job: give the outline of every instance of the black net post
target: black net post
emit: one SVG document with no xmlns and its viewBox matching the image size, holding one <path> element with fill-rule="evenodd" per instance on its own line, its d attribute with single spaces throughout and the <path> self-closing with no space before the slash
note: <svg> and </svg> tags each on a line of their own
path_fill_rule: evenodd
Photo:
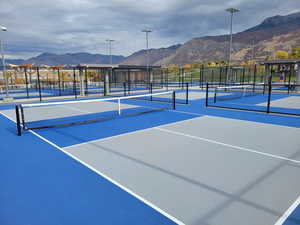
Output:
<svg viewBox="0 0 300 225">
<path fill-rule="evenodd" d="M 214 103 L 216 103 L 217 99 L 217 88 L 215 88 L 214 97 Z M 225 90 L 226 90 L 226 89 L 225 88 Z"/>
<path fill-rule="evenodd" d="M 123 85 L 124 92 L 124 96 L 126 96 L 126 82 L 124 82 Z"/>
<path fill-rule="evenodd" d="M 27 69 L 26 67 L 24 68 L 25 78 L 26 90 L 27 98 L 29 98 L 29 93 L 28 82 Z"/>
<path fill-rule="evenodd" d="M 21 136 L 21 124 L 19 110 L 19 106 L 17 105 L 15 106 L 16 118 L 17 131 L 17 135 L 20 136 Z"/>
<path fill-rule="evenodd" d="M 39 67 L 36 67 L 37 73 L 37 78 L 38 86 L 39 96 L 39 100 L 42 101 L 41 89 L 40 76 L 39 71 Z"/>
<path fill-rule="evenodd" d="M 153 92 L 153 85 L 154 84 L 150 83 L 150 93 L 152 94 Z M 150 97 L 150 101 L 154 100 L 152 99 L 152 95 Z"/>
<path fill-rule="evenodd" d="M 175 91 L 173 91 L 172 94 L 173 108 L 174 111 L 176 108 L 176 100 Z"/>
<path fill-rule="evenodd" d="M 271 112 L 270 111 L 270 105 L 271 99 L 272 85 L 272 79 L 270 79 L 268 83 L 269 87 L 268 85 L 269 89 L 268 87 L 268 96 L 267 109 L 267 113 Z"/>
<path fill-rule="evenodd" d="M 206 101 L 205 104 L 207 108 L 208 106 L 208 92 L 209 86 L 207 82 L 206 84 Z"/>
<path fill-rule="evenodd" d="M 185 103 L 188 104 L 189 96 L 189 83 L 186 83 L 186 99 Z"/>
</svg>

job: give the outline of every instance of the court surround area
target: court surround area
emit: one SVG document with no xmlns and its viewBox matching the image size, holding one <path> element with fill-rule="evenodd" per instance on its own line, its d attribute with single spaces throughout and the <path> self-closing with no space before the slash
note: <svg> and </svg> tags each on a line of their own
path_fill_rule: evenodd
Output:
<svg viewBox="0 0 300 225">
<path fill-rule="evenodd" d="M 186 90 L 174 89 L 159 96 L 160 89 L 146 94 L 149 99 L 136 99 L 129 96 L 141 95 L 141 91 L 131 92 L 127 99 L 122 100 L 121 109 L 125 111 L 134 109 L 145 110 L 162 109 L 147 113 L 140 113 L 133 116 L 120 116 L 118 99 L 125 97 L 92 98 L 84 100 L 69 100 L 56 102 L 24 104 L 24 112 L 27 129 L 22 131 L 22 137 L 17 136 L 16 123 L 16 115 L 14 105 L 1 105 L 1 134 L 8 142 L 1 147 L 3 155 L 1 165 L 5 182 L 0 197 L 5 209 L 0 215 L 0 220 L 5 224 L 99 224 L 206 224 L 215 225 L 226 224 L 299 224 L 299 209 L 300 183 L 299 174 L 300 157 L 299 146 L 300 126 L 299 117 L 251 112 L 234 111 L 215 108 L 205 107 L 207 91 L 191 89 L 188 93 L 189 99 L 188 104 L 182 104 L 176 100 L 176 109 L 173 108 L 172 94 L 174 90 L 177 98 L 182 100 L 186 99 Z M 60 122 L 86 119 L 85 114 L 103 116 L 104 111 L 117 116 L 100 122 L 79 124 L 33 130 L 29 125 Z M 274 106 L 284 107 L 298 97 L 294 94 L 271 101 Z M 262 100 L 260 94 L 228 101 L 247 101 L 248 104 Z M 214 88 L 208 92 L 213 102 Z M 225 91 L 222 96 L 226 98 L 233 93 Z"/>
</svg>

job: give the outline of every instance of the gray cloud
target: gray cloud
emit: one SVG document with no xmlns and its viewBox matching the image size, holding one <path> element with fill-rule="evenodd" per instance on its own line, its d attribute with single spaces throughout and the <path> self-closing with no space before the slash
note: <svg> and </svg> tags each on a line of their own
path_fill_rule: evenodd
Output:
<svg viewBox="0 0 300 225">
<path fill-rule="evenodd" d="M 154 30 L 150 37 L 150 47 L 166 47 L 173 44 L 182 43 L 194 37 L 228 33 L 229 23 L 229 15 L 224 9 L 230 7 L 236 7 L 242 10 L 235 16 L 234 25 L 234 31 L 238 32 L 258 24 L 265 18 L 279 14 L 283 15 L 300 10 L 300 4 L 294 0 L 250 0 L 232 0 L 228 1 L 216 0 L 142 0 L 138 1 L 130 0 L 67 0 L 54 0 L 50 1 L 30 0 L 16 0 L 12 1 L 0 1 L 1 25 L 8 26 L 8 32 L 0 32 L 0 38 L 4 40 L 6 53 L 10 57 L 27 57 L 36 55 L 43 52 L 63 53 L 72 52 L 89 52 L 106 54 L 108 50 L 105 40 L 109 38 L 117 40 L 113 45 L 114 54 L 128 55 L 145 47 L 145 37 L 141 30 L 147 27 Z"/>
</svg>

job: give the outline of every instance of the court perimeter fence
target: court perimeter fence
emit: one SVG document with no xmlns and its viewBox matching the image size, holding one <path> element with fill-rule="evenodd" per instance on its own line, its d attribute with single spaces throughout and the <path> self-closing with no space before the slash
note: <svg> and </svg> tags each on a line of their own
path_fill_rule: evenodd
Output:
<svg viewBox="0 0 300 225">
<path fill-rule="evenodd" d="M 255 83 L 244 85 L 236 84 L 217 86 L 213 83 L 206 83 L 206 98 L 205 103 L 206 107 L 226 109 L 247 111 L 279 114 L 286 115 L 300 116 L 300 85 L 285 83 L 281 83 L 270 82 L 266 83 Z"/>
<path fill-rule="evenodd" d="M 153 79 L 150 83 L 146 73 L 139 74 L 137 71 L 120 71 L 112 72 L 108 82 L 104 82 L 105 71 L 99 70 L 92 70 L 88 69 L 84 70 L 81 78 L 79 70 L 75 69 L 44 69 L 37 67 L 28 69 L 8 70 L 10 74 L 8 81 L 8 95 L 18 100 L 29 99 L 38 99 L 39 101 L 48 100 L 53 97 L 74 98 L 93 96 L 103 96 L 116 94 L 126 91 L 125 89 L 130 90 L 147 87 L 150 91 L 150 84 L 153 83 L 153 90 L 159 86 L 167 90 L 172 89 L 184 89 L 187 82 L 190 88 L 196 88 L 205 91 L 205 84 L 209 83 L 212 85 L 219 86 L 235 84 L 240 85 L 265 82 L 265 69 L 261 66 L 251 66 L 235 67 L 230 68 L 225 66 L 215 67 L 206 67 L 202 66 L 195 68 L 187 69 L 181 68 L 177 70 L 170 70 L 162 67 L 153 71 Z M 0 77 L 0 101 L 5 97 L 6 91 L 5 80 Z M 284 82 L 290 84 L 295 84 L 295 74 L 287 73 L 284 78 Z M 272 78 L 274 82 L 278 82 L 279 76 L 273 72 Z M 82 86 L 84 86 L 84 91 L 82 91 Z"/>
</svg>

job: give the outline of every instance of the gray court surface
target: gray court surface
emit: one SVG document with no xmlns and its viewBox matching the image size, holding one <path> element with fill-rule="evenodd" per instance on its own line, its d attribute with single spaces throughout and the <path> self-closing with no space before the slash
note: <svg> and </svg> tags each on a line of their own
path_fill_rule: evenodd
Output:
<svg viewBox="0 0 300 225">
<path fill-rule="evenodd" d="M 271 106 L 275 107 L 286 108 L 291 108 L 300 109 L 300 96 L 290 96 L 288 97 L 276 100 L 272 100 L 271 102 Z M 260 105 L 264 106 L 268 103 L 260 103 L 262 104 L 257 104 Z"/>
<path fill-rule="evenodd" d="M 275 223 L 300 195 L 300 135 L 300 129 L 217 117 L 204 116 L 198 118 L 108 138 L 80 144 L 63 148 L 68 152 L 102 173 L 113 179 L 184 223 L 194 225 L 270 225 Z"/>
</svg>

